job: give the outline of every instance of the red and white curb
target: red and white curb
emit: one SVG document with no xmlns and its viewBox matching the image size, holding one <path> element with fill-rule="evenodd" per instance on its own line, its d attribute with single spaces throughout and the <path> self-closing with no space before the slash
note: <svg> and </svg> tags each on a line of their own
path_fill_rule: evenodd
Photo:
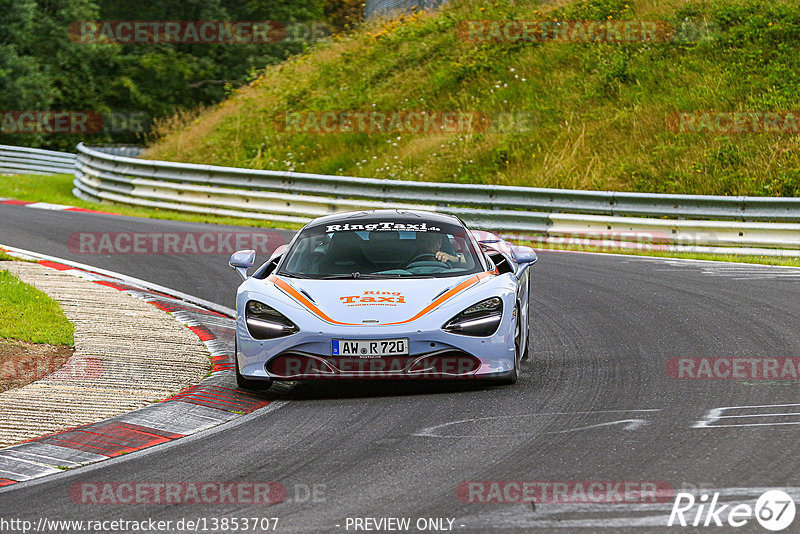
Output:
<svg viewBox="0 0 800 534">
<path fill-rule="evenodd" d="M 72 206 L 40 202 L 23 201 L 14 199 L 4 198 L 0 198 L 0 205 L 12 205 L 21 206 L 29 208 L 50 210 L 53 211 L 65 211 L 85 213 L 90 213 L 110 215 L 117 215 L 111 213 Z"/>
<path fill-rule="evenodd" d="M 41 265 L 69 273 L 94 282 L 126 292 L 171 314 L 193 331 L 208 348 L 212 359 L 211 375 L 197 385 L 185 389 L 172 397 L 132 412 L 95 423 L 44 436 L 0 450 L 0 488 L 111 458 L 175 440 L 222 424 L 269 405 L 270 399 L 239 390 L 235 386 L 233 357 L 235 322 L 227 309 L 217 306 L 222 311 L 212 310 L 175 295 L 135 282 L 130 278 L 95 269 L 64 260 L 55 262 L 53 258 L 10 247 L 0 247 L 9 253 L 35 259 Z"/>
</svg>

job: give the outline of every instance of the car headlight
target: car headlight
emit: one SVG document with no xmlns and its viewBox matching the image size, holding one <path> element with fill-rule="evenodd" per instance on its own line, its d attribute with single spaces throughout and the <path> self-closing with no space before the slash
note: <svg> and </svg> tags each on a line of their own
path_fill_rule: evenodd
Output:
<svg viewBox="0 0 800 534">
<path fill-rule="evenodd" d="M 256 339 L 272 339 L 292 334 L 298 332 L 299 328 L 281 313 L 269 306 L 260 302 L 251 300 L 247 302 L 245 313 L 246 325 L 251 336 Z"/>
<path fill-rule="evenodd" d="M 443 330 L 450 332 L 464 335 L 485 337 L 493 335 L 497 330 L 502 318 L 502 300 L 498 297 L 491 297 L 475 304 L 466 309 L 451 319 L 443 326 Z"/>
</svg>

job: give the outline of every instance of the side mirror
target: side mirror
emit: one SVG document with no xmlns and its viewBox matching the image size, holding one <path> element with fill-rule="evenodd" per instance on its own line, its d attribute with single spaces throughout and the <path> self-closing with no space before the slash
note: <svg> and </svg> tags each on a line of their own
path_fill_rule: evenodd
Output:
<svg viewBox="0 0 800 534">
<path fill-rule="evenodd" d="M 247 270 L 254 265 L 255 259 L 255 250 L 241 250 L 233 253 L 229 261 L 229 266 L 236 271 L 241 276 L 244 281 L 247 277 Z"/>
<path fill-rule="evenodd" d="M 511 254 L 512 258 L 515 262 L 519 264 L 528 263 L 533 264 L 538 261 L 538 256 L 532 247 L 525 246 L 511 246 Z"/>
</svg>

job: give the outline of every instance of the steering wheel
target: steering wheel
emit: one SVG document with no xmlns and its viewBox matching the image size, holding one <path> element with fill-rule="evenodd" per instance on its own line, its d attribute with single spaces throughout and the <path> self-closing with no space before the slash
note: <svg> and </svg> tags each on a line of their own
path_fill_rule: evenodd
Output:
<svg viewBox="0 0 800 534">
<path fill-rule="evenodd" d="M 435 254 L 431 253 L 424 253 L 416 256 L 404 264 L 401 268 L 406 268 L 414 263 L 425 261 L 435 262 L 449 267 L 448 264 L 437 259 Z"/>
</svg>

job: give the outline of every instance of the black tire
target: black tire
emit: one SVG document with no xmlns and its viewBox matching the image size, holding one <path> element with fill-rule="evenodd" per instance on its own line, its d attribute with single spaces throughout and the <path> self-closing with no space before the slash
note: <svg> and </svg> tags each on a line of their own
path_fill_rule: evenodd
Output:
<svg viewBox="0 0 800 534">
<path fill-rule="evenodd" d="M 521 361 L 525 361 L 529 359 L 530 355 L 530 333 L 528 332 L 527 331 L 526 336 L 527 336 L 525 349 L 522 355 L 521 360 Z"/>
<path fill-rule="evenodd" d="M 530 355 L 531 342 L 530 335 L 530 326 L 529 324 L 525 334 L 525 349 L 521 357 L 521 361 L 525 361 L 529 359 Z"/>
<path fill-rule="evenodd" d="M 240 374 L 238 366 L 238 347 L 235 341 L 234 362 L 234 366 L 237 386 L 241 389 L 252 391 L 265 391 L 270 389 L 272 385 L 272 380 L 254 380 L 245 378 L 244 376 Z"/>
<path fill-rule="evenodd" d="M 512 370 L 507 373 L 502 377 L 498 379 L 495 383 L 501 385 L 511 385 L 516 383 L 519 379 L 522 356 L 520 353 L 520 344 L 522 339 L 521 324 L 521 319 L 519 311 L 519 308 L 517 308 L 515 327 L 515 360 Z"/>
<path fill-rule="evenodd" d="M 524 351 L 521 358 L 521 362 L 527 360 L 530 356 L 530 348 L 531 344 L 530 335 L 530 280 L 529 275 L 527 282 L 528 286 L 527 297 L 529 301 L 527 308 L 528 310 L 528 315 L 526 318 L 525 347 Z"/>
</svg>

